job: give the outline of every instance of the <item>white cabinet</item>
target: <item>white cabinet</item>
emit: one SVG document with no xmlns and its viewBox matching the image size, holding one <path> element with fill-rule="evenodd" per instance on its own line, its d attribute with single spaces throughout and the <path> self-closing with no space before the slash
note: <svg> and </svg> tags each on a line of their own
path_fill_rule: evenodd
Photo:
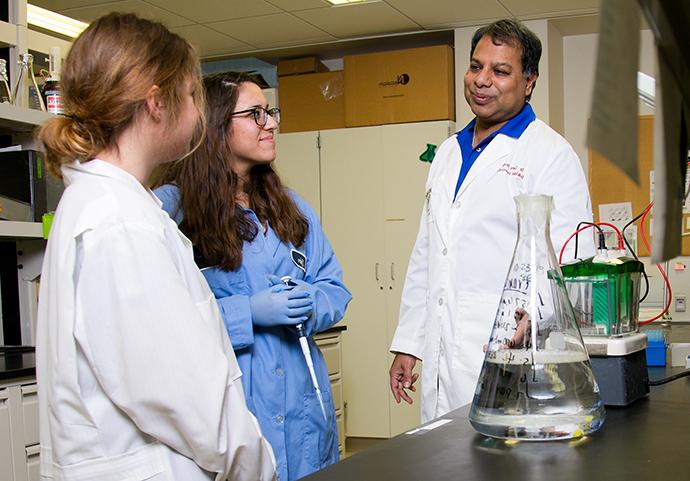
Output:
<svg viewBox="0 0 690 481">
<path fill-rule="evenodd" d="M 416 237 L 424 196 L 424 186 L 430 164 L 418 160 L 428 143 L 438 145 L 454 131 L 454 122 L 438 121 L 279 135 L 277 169 L 287 184 L 309 199 L 314 209 L 319 204 L 323 226 L 343 268 L 346 285 L 351 289 L 353 296 L 344 321 L 347 326 L 342 343 L 343 366 L 342 385 L 345 407 L 345 424 L 347 437 L 388 438 L 420 423 L 420 405 L 418 395 L 414 393 L 415 405 L 396 405 L 390 393 L 388 371 L 392 357 L 388 350 L 397 324 L 401 294 L 410 253 Z M 314 138 L 318 146 L 315 152 Z"/>
<path fill-rule="evenodd" d="M 13 472 L 12 439 L 10 429 L 10 418 L 9 389 L 5 388 L 0 388 L 0 479 L 5 480 L 10 480 L 14 477 Z"/>
<path fill-rule="evenodd" d="M 275 163 L 275 167 L 284 184 L 296 191 L 305 199 L 320 217 L 320 177 L 319 154 L 319 132 L 300 132 L 288 134 L 280 134 L 276 136 L 277 157 Z"/>
<path fill-rule="evenodd" d="M 14 380 L 0 381 L 0 479 L 4 481 L 39 481 L 39 459 L 38 414 L 36 383 L 34 378 L 24 378 Z"/>
</svg>

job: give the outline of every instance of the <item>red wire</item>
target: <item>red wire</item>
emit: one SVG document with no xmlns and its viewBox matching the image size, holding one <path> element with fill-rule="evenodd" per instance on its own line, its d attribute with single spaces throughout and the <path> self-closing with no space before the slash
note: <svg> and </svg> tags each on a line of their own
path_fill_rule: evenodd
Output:
<svg viewBox="0 0 690 481">
<path fill-rule="evenodd" d="M 637 323 L 640 325 L 646 325 L 660 318 L 667 313 L 671 305 L 672 293 L 670 283 L 664 270 L 660 264 L 656 264 L 656 265 L 662 276 L 666 285 L 668 292 L 668 296 L 667 303 L 663 310 L 656 316 L 650 319 Z M 640 234 L 647 251 L 651 254 L 651 249 L 645 234 L 644 222 L 653 205 L 653 201 L 646 208 L 640 220 Z"/>
</svg>

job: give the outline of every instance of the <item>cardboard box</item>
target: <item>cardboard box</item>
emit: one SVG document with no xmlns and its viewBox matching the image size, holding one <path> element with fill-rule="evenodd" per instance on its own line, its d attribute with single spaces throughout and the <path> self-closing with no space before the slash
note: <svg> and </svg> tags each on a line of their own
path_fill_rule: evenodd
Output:
<svg viewBox="0 0 690 481">
<path fill-rule="evenodd" d="M 345 87 L 345 106 L 346 126 L 350 127 L 396 123 L 450 119 L 454 121 L 455 115 L 453 49 L 446 45 L 435 46 L 344 57 Z"/>
<path fill-rule="evenodd" d="M 285 133 L 292 132 L 322 130 L 345 127 L 345 115 L 343 77 L 343 71 L 328 72 L 279 77 L 278 85 L 281 114 L 280 132 Z"/>
<path fill-rule="evenodd" d="M 300 74 L 324 72 L 328 71 L 328 68 L 315 57 L 306 57 L 302 58 L 287 60 L 282 60 L 278 62 L 277 71 L 278 76 L 283 76 Z"/>
</svg>

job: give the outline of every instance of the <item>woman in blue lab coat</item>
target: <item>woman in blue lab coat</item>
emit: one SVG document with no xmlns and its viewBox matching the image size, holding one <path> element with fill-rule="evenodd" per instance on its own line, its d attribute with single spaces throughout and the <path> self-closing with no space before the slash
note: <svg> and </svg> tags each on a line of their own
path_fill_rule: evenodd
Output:
<svg viewBox="0 0 690 481">
<path fill-rule="evenodd" d="M 260 88 L 249 75 L 241 73 L 222 73 L 205 78 L 208 129 L 205 141 L 192 157 L 173 166 L 163 176 L 164 185 L 155 190 L 167 211 L 194 244 L 196 258 L 216 298 L 243 374 L 243 384 L 249 408 L 256 416 L 275 453 L 278 476 L 281 481 L 295 480 L 338 461 L 338 438 L 329 379 L 323 356 L 311 336 L 329 328 L 341 319 L 352 296 L 343 283 L 341 268 L 314 212 L 304 200 L 284 186 L 271 165 L 276 156 L 274 134 L 280 118 L 278 109 L 270 108 Z M 299 323 L 304 324 L 325 409 L 323 414 L 294 326 Z M 288 275 L 297 286 L 286 286 L 280 279 Z"/>
</svg>

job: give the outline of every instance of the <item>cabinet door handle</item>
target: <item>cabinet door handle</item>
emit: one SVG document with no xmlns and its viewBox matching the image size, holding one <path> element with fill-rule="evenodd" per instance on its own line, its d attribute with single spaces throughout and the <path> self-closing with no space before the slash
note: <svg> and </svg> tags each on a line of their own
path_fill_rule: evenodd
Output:
<svg viewBox="0 0 690 481">
<path fill-rule="evenodd" d="M 375 280 L 378 281 L 380 280 L 379 275 L 379 262 L 375 263 Z"/>
<path fill-rule="evenodd" d="M 392 262 L 390 268 L 390 275 L 391 281 L 395 281 L 394 263 L 395 262 Z"/>
</svg>

